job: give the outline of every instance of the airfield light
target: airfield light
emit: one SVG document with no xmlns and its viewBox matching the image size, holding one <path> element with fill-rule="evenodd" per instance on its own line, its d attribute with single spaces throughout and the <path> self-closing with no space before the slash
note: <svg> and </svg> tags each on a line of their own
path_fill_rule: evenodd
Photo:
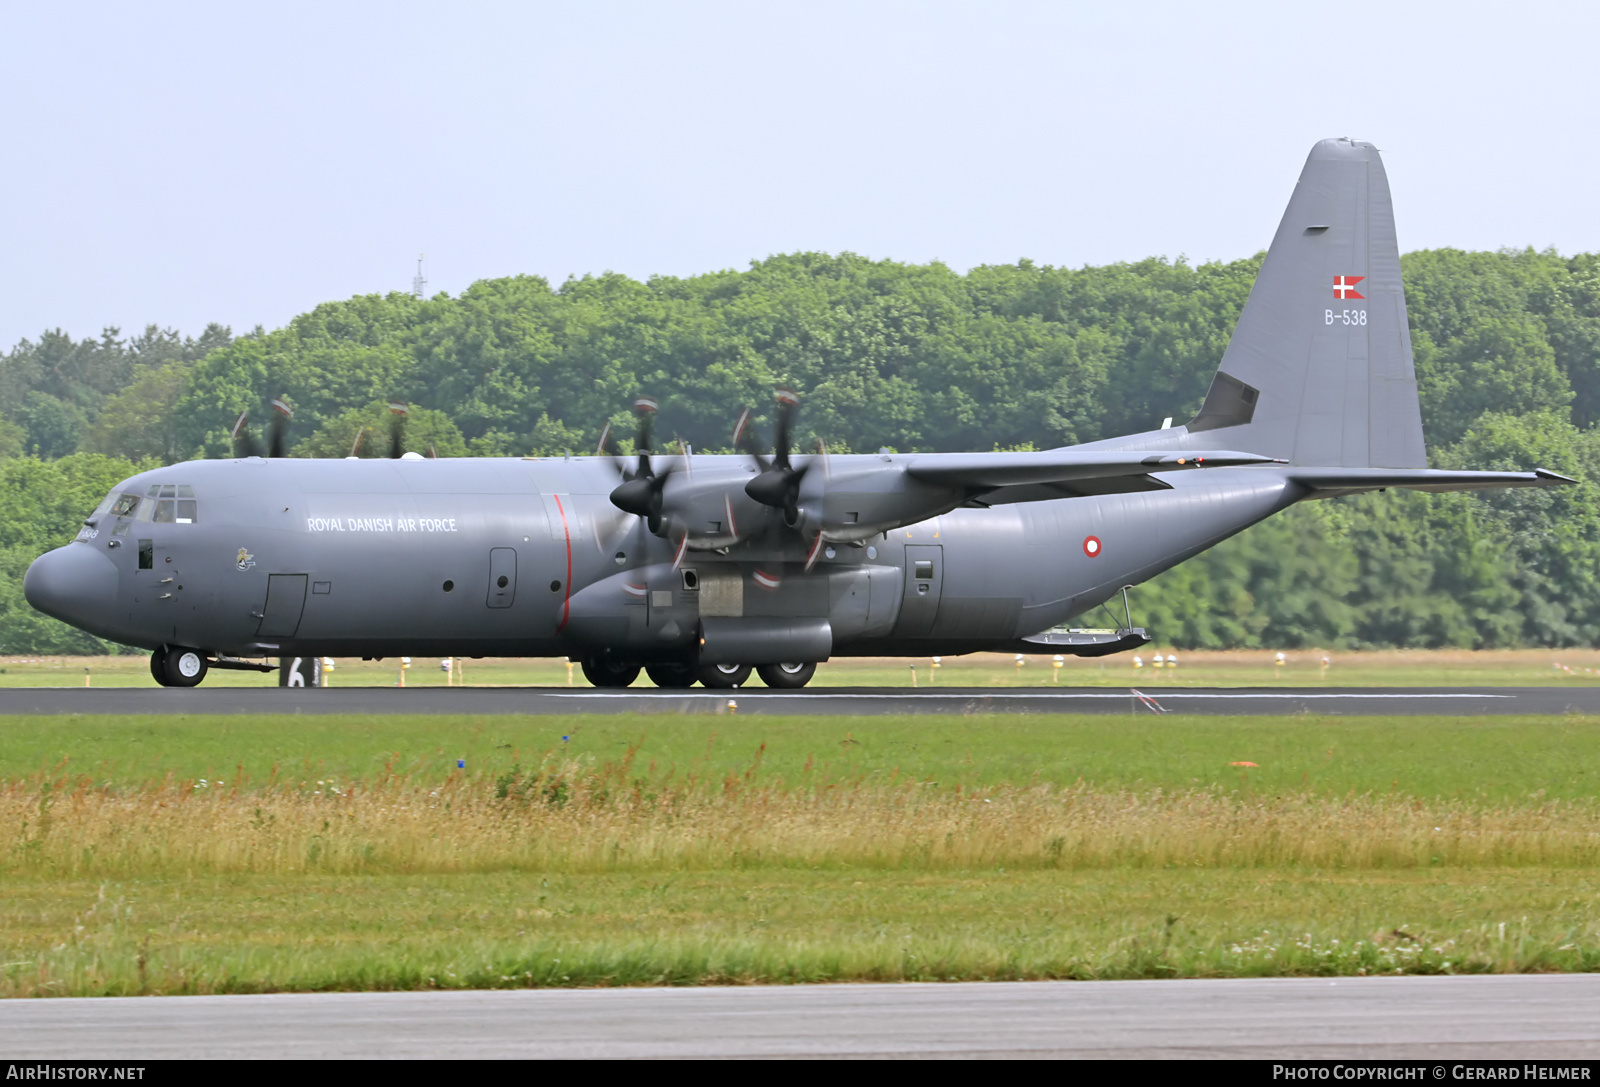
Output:
<svg viewBox="0 0 1600 1087">
<path fill-rule="evenodd" d="M 1053 657 L 1052 666 L 1053 664 L 1053 682 L 1059 683 L 1059 673 L 1064 665 L 1064 657 L 1058 654 Z"/>
<path fill-rule="evenodd" d="M 942 658 L 939 656 L 933 656 L 930 671 L 930 686 L 934 681 L 936 672 L 942 665 Z"/>
<path fill-rule="evenodd" d="M 916 667 L 914 663 L 909 666 L 913 689 L 917 687 Z"/>
<path fill-rule="evenodd" d="M 1144 663 L 1141 656 L 1135 655 L 1132 659 L 1132 664 L 1135 669 L 1142 668 Z"/>
</svg>

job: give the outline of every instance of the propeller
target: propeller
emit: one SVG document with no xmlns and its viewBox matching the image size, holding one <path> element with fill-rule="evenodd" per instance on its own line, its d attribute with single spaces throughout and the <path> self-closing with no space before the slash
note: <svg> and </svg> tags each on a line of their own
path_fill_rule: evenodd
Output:
<svg viewBox="0 0 1600 1087">
<path fill-rule="evenodd" d="M 248 428 L 248 411 L 241 411 L 238 416 L 232 428 L 230 436 L 235 457 L 254 457 L 261 456 L 261 450 Z"/>
<path fill-rule="evenodd" d="M 790 390 L 781 389 L 775 394 L 778 406 L 772 459 L 768 461 L 760 452 L 749 424 L 750 412 L 748 408 L 742 413 L 734 435 L 734 447 L 742 449 L 755 460 L 761 471 L 746 483 L 745 492 L 757 502 L 782 511 L 789 527 L 798 527 L 800 520 L 799 504 L 801 483 L 810 467 L 809 463 L 795 468 L 789 455 L 798 407 L 798 396 Z"/>
<path fill-rule="evenodd" d="M 287 456 L 286 448 L 287 430 L 293 416 L 293 411 L 289 404 L 280 396 L 270 401 L 273 415 L 269 433 L 269 457 L 279 458 Z"/>
<path fill-rule="evenodd" d="M 659 406 L 654 399 L 641 395 L 634 403 L 638 424 L 636 443 L 637 466 L 630 470 L 624 466 L 620 468 L 623 481 L 610 493 L 610 501 L 620 510 L 643 518 L 650 532 L 658 536 L 663 535 L 663 496 L 665 485 L 673 471 L 671 465 L 657 475 L 652 464 L 651 446 L 654 418 Z M 600 439 L 600 450 L 623 465 L 608 424 Z"/>
<path fill-rule="evenodd" d="M 390 443 L 389 458 L 400 459 L 405 454 L 404 441 L 405 427 L 408 415 L 408 406 L 406 402 L 398 400 L 389 401 L 388 407 L 390 414 L 389 421 Z"/>
<path fill-rule="evenodd" d="M 287 456 L 286 446 L 287 430 L 293 415 L 292 408 L 281 396 L 270 401 L 273 415 L 269 428 L 269 443 L 265 456 L 279 458 Z M 235 456 L 240 457 L 263 456 L 261 448 L 248 428 L 248 411 L 241 411 L 234 424 L 230 434 Z"/>
<path fill-rule="evenodd" d="M 791 389 L 779 389 L 776 393 L 777 413 L 772 457 L 769 461 L 760 451 L 750 426 L 751 409 L 746 408 L 741 415 L 733 435 L 734 446 L 749 455 L 758 465 L 759 472 L 746 483 L 745 492 L 754 501 L 781 511 L 785 525 L 801 533 L 807 544 L 806 571 L 814 567 L 823 549 L 823 534 L 812 511 L 820 509 L 821 495 L 816 493 L 819 480 L 813 480 L 813 486 L 806 487 L 807 475 L 819 464 L 823 465 L 822 475 L 826 476 L 826 449 L 818 441 L 819 456 L 796 466 L 790 456 L 799 403 L 798 395 Z"/>
</svg>

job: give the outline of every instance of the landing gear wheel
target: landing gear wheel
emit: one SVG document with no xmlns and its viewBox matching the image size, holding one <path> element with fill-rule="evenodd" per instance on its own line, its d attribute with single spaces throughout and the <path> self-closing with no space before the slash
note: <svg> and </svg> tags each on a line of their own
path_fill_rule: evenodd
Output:
<svg viewBox="0 0 1600 1087">
<path fill-rule="evenodd" d="M 602 688 L 625 688 L 631 685 L 638 676 L 640 669 L 639 664 L 604 658 L 586 658 L 581 664 L 584 675 L 594 686 Z"/>
<path fill-rule="evenodd" d="M 162 646 L 152 651 L 150 659 L 150 671 L 153 678 L 160 686 L 169 686 L 165 673 L 166 646 Z"/>
<path fill-rule="evenodd" d="M 796 689 L 804 687 L 813 677 L 817 667 L 816 662 L 806 662 L 802 663 L 787 662 L 757 666 L 757 671 L 760 677 L 769 688 L 784 689 Z"/>
<path fill-rule="evenodd" d="M 751 665 L 727 664 L 707 664 L 700 667 L 698 676 L 702 684 L 708 689 L 731 689 L 739 687 L 748 681 L 752 669 Z"/>
<path fill-rule="evenodd" d="M 658 687 L 673 689 L 686 689 L 692 687 L 697 677 L 694 671 L 688 665 L 672 663 L 657 663 L 645 666 L 645 671 L 651 681 Z"/>
<path fill-rule="evenodd" d="M 175 687 L 192 687 L 198 685 L 206 676 L 208 669 L 208 663 L 202 651 L 188 648 L 167 646 L 163 648 L 163 657 L 161 668 L 166 686 Z"/>
</svg>

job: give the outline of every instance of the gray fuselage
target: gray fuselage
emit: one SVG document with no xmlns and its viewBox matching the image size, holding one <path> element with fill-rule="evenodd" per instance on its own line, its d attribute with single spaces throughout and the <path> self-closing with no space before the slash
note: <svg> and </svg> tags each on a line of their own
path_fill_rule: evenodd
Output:
<svg viewBox="0 0 1600 1087">
<path fill-rule="evenodd" d="M 617 470 L 602 458 L 325 460 L 247 458 L 183 463 L 139 474 L 114 492 L 147 497 L 166 484 L 193 495 L 186 524 L 143 507 L 119 517 L 104 505 L 73 543 L 41 558 L 29 575 L 29 598 L 45 610 L 101 637 L 141 647 L 194 646 L 218 654 L 560 656 L 607 653 L 639 661 L 692 658 L 707 620 L 825 621 L 832 642 L 820 655 L 920 655 L 988 650 L 1052 651 L 1018 639 L 1061 624 L 1299 499 L 1307 493 L 1280 469 L 1253 467 L 1173 473 L 1166 489 L 958 509 L 854 543 L 831 544 L 808 573 L 802 539 L 771 519 L 728 549 L 687 551 L 675 568 L 675 545 L 610 504 Z M 692 479 L 742 481 L 753 471 L 745 457 L 694 456 Z M 834 457 L 835 472 L 885 465 L 888 456 Z"/>
</svg>

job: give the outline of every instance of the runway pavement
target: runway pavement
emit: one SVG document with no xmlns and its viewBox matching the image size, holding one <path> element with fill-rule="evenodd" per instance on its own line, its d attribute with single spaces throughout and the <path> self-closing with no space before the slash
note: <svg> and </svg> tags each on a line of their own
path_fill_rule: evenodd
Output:
<svg viewBox="0 0 1600 1087">
<path fill-rule="evenodd" d="M 1415 1059 L 1432 1063 L 1460 1059 L 1593 1059 L 1600 1056 L 1600 975 L 994 983 L 234 996 L 7 1001 L 0 1005 L 0 1059 L 500 1058 L 1053 1057 Z"/>
<path fill-rule="evenodd" d="M 348 713 L 493 714 L 643 713 L 830 715 L 1020 713 L 1056 713 L 1256 715 L 1495 715 L 1600 713 L 1600 687 L 1434 688 L 1025 688 L 945 688 L 941 689 L 831 688 L 779 691 L 757 687 L 733 691 L 511 687 L 422 688 L 358 687 L 315 689 L 202 687 L 190 689 L 104 688 L 0 688 L 0 714 L 207 714 Z"/>
</svg>

